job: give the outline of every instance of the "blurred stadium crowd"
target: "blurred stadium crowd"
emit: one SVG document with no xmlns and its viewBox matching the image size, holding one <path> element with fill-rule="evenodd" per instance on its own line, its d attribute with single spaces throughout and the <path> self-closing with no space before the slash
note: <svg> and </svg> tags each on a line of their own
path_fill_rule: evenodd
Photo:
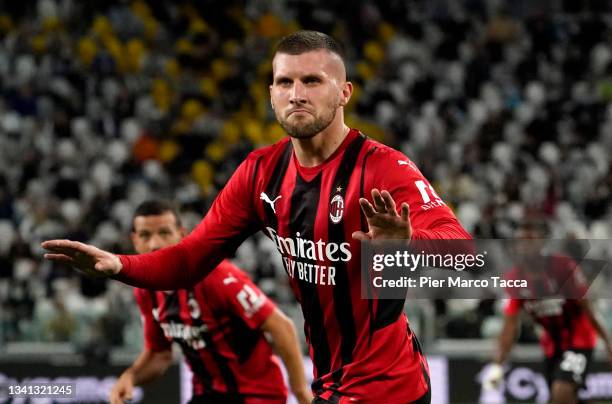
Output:
<svg viewBox="0 0 612 404">
<path fill-rule="evenodd" d="M 180 204 L 185 224 L 192 228 L 241 160 L 251 149 L 280 140 L 284 136 L 269 106 L 267 86 L 271 76 L 271 47 L 278 38 L 301 27 L 330 33 L 346 46 L 349 75 L 357 87 L 347 112 L 348 124 L 405 152 L 413 159 L 476 238 L 508 238 L 520 220 L 530 214 L 544 215 L 552 227 L 552 237 L 611 238 L 612 141 L 612 8 L 607 0 L 527 1 L 478 0 L 352 1 L 350 8 L 341 0 L 252 0 L 200 1 L 108 1 L 41 0 L 30 2 L 2 2 L 0 13 L 0 343 L 14 341 L 71 341 L 85 351 L 99 349 L 103 340 L 114 346 L 140 344 L 139 318 L 130 289 L 116 282 L 92 280 L 41 260 L 40 240 L 63 237 L 85 241 L 116 252 L 131 253 L 129 237 L 132 209 L 149 197 L 164 197 Z M 256 236 L 237 251 L 237 260 L 265 290 L 291 313 L 297 313 L 278 257 L 264 237 Z M 484 321 L 499 309 L 492 302 L 436 302 L 435 336 L 482 338 Z"/>
</svg>

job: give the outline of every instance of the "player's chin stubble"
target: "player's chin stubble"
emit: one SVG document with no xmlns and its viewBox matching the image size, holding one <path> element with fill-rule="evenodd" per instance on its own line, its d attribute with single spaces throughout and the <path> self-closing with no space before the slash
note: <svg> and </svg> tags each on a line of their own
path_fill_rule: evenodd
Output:
<svg viewBox="0 0 612 404">
<path fill-rule="evenodd" d="M 323 116 L 315 116 L 311 122 L 307 123 L 292 123 L 287 120 L 289 119 L 282 118 L 277 112 L 276 114 L 278 122 L 290 137 L 298 139 L 308 139 L 313 137 L 327 128 L 331 123 L 335 117 L 337 110 L 335 104 L 330 103 Z"/>
</svg>

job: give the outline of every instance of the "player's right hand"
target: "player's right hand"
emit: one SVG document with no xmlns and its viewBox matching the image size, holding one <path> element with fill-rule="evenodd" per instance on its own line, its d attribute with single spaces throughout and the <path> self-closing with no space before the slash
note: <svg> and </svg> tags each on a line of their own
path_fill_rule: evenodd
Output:
<svg viewBox="0 0 612 404">
<path fill-rule="evenodd" d="M 44 254 L 44 258 L 54 261 L 65 263 L 74 267 L 88 275 L 96 277 L 106 277 L 114 275 L 121 271 L 122 265 L 119 257 L 111 253 L 90 245 L 75 241 L 67 240 L 50 240 L 42 243 L 41 246 L 50 252 Z"/>
<path fill-rule="evenodd" d="M 109 399 L 111 404 L 124 404 L 124 400 L 133 400 L 133 388 L 134 390 L 133 378 L 130 374 L 124 373 L 117 381 L 113 387 L 111 391 Z"/>
<path fill-rule="evenodd" d="M 497 363 L 492 363 L 487 366 L 482 379 L 482 383 L 483 387 L 487 390 L 497 390 L 500 386 L 504 378 L 504 370 L 502 365 Z"/>
</svg>

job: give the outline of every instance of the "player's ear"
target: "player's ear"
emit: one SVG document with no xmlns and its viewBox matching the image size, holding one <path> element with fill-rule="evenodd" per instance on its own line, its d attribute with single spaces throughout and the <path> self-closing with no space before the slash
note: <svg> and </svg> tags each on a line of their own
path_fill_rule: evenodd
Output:
<svg viewBox="0 0 612 404">
<path fill-rule="evenodd" d="M 345 107 L 348 103 L 352 95 L 353 91 L 353 84 L 349 81 L 347 81 L 343 83 L 342 88 L 342 92 L 340 100 L 340 106 Z"/>
<path fill-rule="evenodd" d="M 270 104 L 273 111 L 275 108 L 272 96 L 272 85 L 270 85 L 269 88 L 269 94 Z"/>
<path fill-rule="evenodd" d="M 182 226 L 179 229 L 179 230 L 181 237 L 185 237 L 188 233 L 186 228 Z"/>
</svg>

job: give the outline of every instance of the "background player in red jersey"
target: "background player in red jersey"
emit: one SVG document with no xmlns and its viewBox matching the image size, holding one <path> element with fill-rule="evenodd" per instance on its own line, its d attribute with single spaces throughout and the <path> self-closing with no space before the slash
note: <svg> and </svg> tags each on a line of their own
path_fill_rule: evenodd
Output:
<svg viewBox="0 0 612 404">
<path fill-rule="evenodd" d="M 252 152 L 239 167 L 219 195 L 198 227 L 178 245 L 149 254 L 134 256 L 118 256 L 92 246 L 66 240 L 51 240 L 42 245 L 51 252 L 44 257 L 73 265 L 88 273 L 108 275 L 129 284 L 150 289 L 182 288 L 200 280 L 246 237 L 260 229 L 273 240 L 282 256 L 291 284 L 305 317 L 305 331 L 314 365 L 315 380 L 313 384 L 317 402 L 406 404 L 430 402 L 428 366 L 403 311 L 404 300 L 364 299 L 361 295 L 361 239 L 470 239 L 468 234 L 422 174 L 406 156 L 396 150 L 367 138 L 357 130 L 344 125 L 344 109 L 351 97 L 353 88 L 347 77 L 341 49 L 332 38 L 319 32 L 301 31 L 284 38 L 277 47 L 273 62 L 273 79 L 270 90 L 272 108 L 289 137 L 271 146 Z"/>
<path fill-rule="evenodd" d="M 589 366 L 598 335 L 602 338 L 610 362 L 612 362 L 612 347 L 606 331 L 594 313 L 590 303 L 587 299 L 577 299 L 569 297 L 584 296 L 588 290 L 581 270 L 571 258 L 555 254 L 548 256 L 541 256 L 542 242 L 547 236 L 546 224 L 535 219 L 523 223 L 517 232 L 517 264 L 507 276 L 517 279 L 528 279 L 529 288 L 520 292 L 521 296 L 512 294 L 504 310 L 504 324 L 498 342 L 498 349 L 493 365 L 489 366 L 483 380 L 485 388 L 497 387 L 503 378 L 502 364 L 506 361 L 514 343 L 518 329 L 520 312 L 524 311 L 533 317 L 543 330 L 540 341 L 545 356 L 544 371 L 550 390 L 551 404 L 570 404 L 579 402 L 578 393 L 579 388 L 584 385 Z M 533 296 L 525 295 L 529 291 Z"/>
<path fill-rule="evenodd" d="M 142 315 L 144 331 L 145 347 L 132 366 L 124 372 L 113 387 L 110 398 L 111 403 L 118 404 L 131 397 L 134 386 L 150 382 L 163 374 L 172 361 L 171 345 L 173 341 L 178 343 L 193 374 L 193 397 L 190 403 L 243 403 L 248 404 L 285 403 L 287 392 L 279 366 L 264 333 L 271 337 L 271 343 L 282 358 L 287 368 L 292 391 L 300 404 L 310 403 L 312 395 L 305 379 L 302 359 L 294 325 L 250 280 L 244 273 L 228 261 L 223 261 L 208 277 L 189 289 L 161 292 L 135 288 L 134 292 Z M 176 212 L 170 204 L 162 201 L 148 201 L 138 206 L 133 218 L 132 240 L 136 252 L 143 254 L 176 244 L 184 237 L 185 233 Z"/>
</svg>

